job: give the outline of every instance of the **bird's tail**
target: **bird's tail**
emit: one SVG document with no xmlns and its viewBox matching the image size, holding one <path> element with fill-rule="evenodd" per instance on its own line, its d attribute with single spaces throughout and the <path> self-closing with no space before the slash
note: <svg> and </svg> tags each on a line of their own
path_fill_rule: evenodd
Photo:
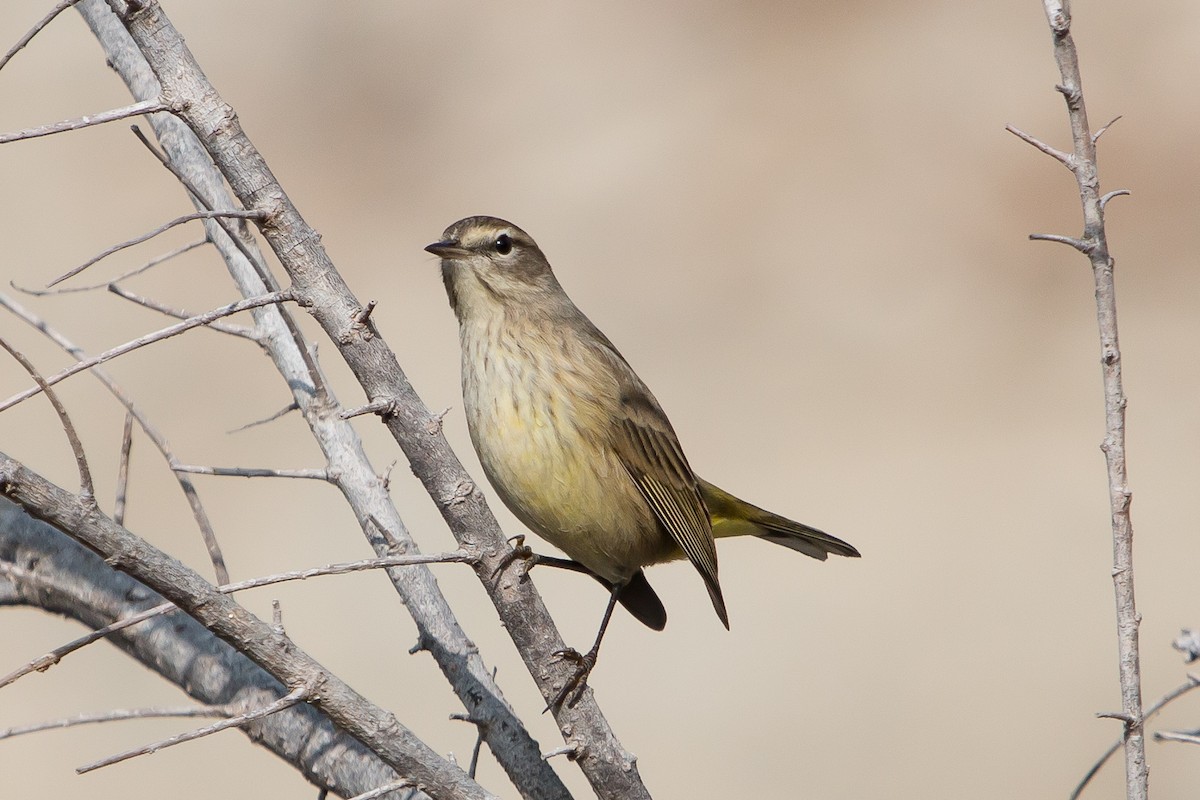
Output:
<svg viewBox="0 0 1200 800">
<path fill-rule="evenodd" d="M 620 591 L 617 599 L 634 617 L 652 629 L 660 631 L 665 627 L 667 618 L 665 609 L 660 599 L 648 582 L 643 571 L 638 570 Z"/>
<path fill-rule="evenodd" d="M 785 518 L 755 506 L 738 498 L 702 479 L 698 479 L 703 498 L 711 517 L 714 536 L 718 538 L 733 536 L 751 535 L 779 544 L 819 560 L 826 560 L 830 553 L 848 557 L 860 557 L 858 550 L 848 543 L 819 530 Z"/>
</svg>

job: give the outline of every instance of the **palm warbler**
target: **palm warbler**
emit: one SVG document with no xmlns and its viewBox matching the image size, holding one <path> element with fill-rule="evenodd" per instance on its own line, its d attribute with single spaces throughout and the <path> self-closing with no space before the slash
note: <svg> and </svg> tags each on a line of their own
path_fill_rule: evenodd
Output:
<svg viewBox="0 0 1200 800">
<path fill-rule="evenodd" d="M 446 290 L 460 325 L 463 397 L 471 438 L 487 477 L 505 504 L 521 521 L 611 588 L 612 593 L 593 649 L 577 659 L 590 671 L 615 603 L 619 601 L 646 625 L 661 631 L 666 621 L 665 609 L 643 575 L 643 566 L 686 557 L 701 574 L 719 619 L 728 628 L 728 618 L 719 582 L 714 537 L 753 535 L 824 561 L 829 553 L 858 558 L 859 552 L 846 542 L 743 501 L 694 475 L 671 425 L 656 399 L 607 337 L 573 303 L 557 281 L 544 254 L 528 234 L 508 222 L 490 217 L 470 217 L 452 224 L 427 251 L 440 257 Z"/>
</svg>

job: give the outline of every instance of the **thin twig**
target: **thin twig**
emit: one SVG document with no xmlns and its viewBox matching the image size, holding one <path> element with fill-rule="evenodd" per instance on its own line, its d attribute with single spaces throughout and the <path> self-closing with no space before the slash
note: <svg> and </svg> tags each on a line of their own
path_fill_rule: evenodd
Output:
<svg viewBox="0 0 1200 800">
<path fill-rule="evenodd" d="M 191 312 L 170 307 L 134 293 L 114 283 L 109 283 L 107 287 L 108 291 L 124 299 L 143 307 L 177 319 L 187 319 L 195 315 Z M 254 328 L 213 321 L 204 327 L 209 329 L 246 339 L 259 343 L 260 337 Z"/>
<path fill-rule="evenodd" d="M 494 796 L 442 758 L 393 715 L 372 704 L 291 641 L 276 634 L 270 626 L 204 580 L 198 573 L 90 508 L 85 502 L 0 452 L 0 489 L 33 517 L 54 526 L 103 558 L 108 564 L 182 606 L 194 620 L 231 645 L 285 686 L 314 686 L 320 688 L 310 701 L 338 726 L 372 750 L 398 774 L 430 787 L 430 795 L 475 800 L 491 800 Z"/>
<path fill-rule="evenodd" d="M 103 282 L 82 286 L 59 287 L 51 289 L 42 288 L 38 289 L 20 286 L 10 280 L 11 287 L 23 293 L 35 296 L 57 295 L 91 291 L 109 287 L 116 283 L 143 273 L 157 265 L 202 246 L 208 244 L 208 239 L 204 238 L 199 240 L 183 245 L 151 259 L 139 266 Z"/>
<path fill-rule="evenodd" d="M 135 419 L 132 413 L 127 410 L 125 417 L 119 458 L 116 493 L 113 516 L 114 521 L 123 525 L 125 513 L 127 496 L 130 458 L 131 454 L 133 426 Z"/>
<path fill-rule="evenodd" d="M 1154 733 L 1154 739 L 1161 741 L 1173 741 L 1196 744 L 1200 744 L 1200 736 L 1194 733 L 1176 732 L 1165 731 Z"/>
<path fill-rule="evenodd" d="M 398 780 L 385 785 L 349 798 L 349 800 L 373 800 L 391 792 L 406 788 L 412 787 L 412 783 L 405 780 Z"/>
<path fill-rule="evenodd" d="M 63 11 L 75 4 L 78 0 L 60 0 L 51 11 L 22 36 L 20 40 L 0 58 L 0 71 L 4 68 L 10 60 Z"/>
<path fill-rule="evenodd" d="M 343 419 L 348 419 L 358 416 L 370 413 L 374 413 L 383 416 L 389 415 L 395 411 L 396 407 L 396 400 L 389 398 L 380 398 L 372 401 L 365 405 L 351 409 L 345 409 L 339 413 L 339 417 Z"/>
<path fill-rule="evenodd" d="M 1095 144 L 1105 132 L 1113 125 L 1122 118 L 1123 115 L 1118 115 L 1104 125 L 1092 135 L 1092 140 Z"/>
<path fill-rule="evenodd" d="M 4 729 L 0 729 L 0 740 L 42 731 L 61 729 L 83 725 L 135 719 L 162 718 L 228 717 L 237 712 L 225 705 L 223 706 L 189 706 L 169 708 L 156 707 L 133 709 L 114 709 L 101 712 L 83 713 L 68 717 Z"/>
<path fill-rule="evenodd" d="M 1045 154 L 1050 156 L 1071 169 L 1073 168 L 1073 156 L 1055 148 L 1031 135 L 1011 125 L 1006 125 L 1005 129 Z"/>
<path fill-rule="evenodd" d="M 186 475 L 172 472 L 188 503 L 206 546 L 218 583 L 228 583 L 230 578 L 219 543 L 212 525 L 191 479 Z M 90 371 L 138 422 L 144 432 L 169 465 L 176 463 L 176 459 L 166 438 L 107 372 L 99 368 L 94 368 Z M 78 361 L 87 359 L 86 353 L 43 320 L 10 298 L 0 293 L 0 305 L 46 336 Z"/>
<path fill-rule="evenodd" d="M 350 574 L 360 571 L 442 563 L 473 563 L 478 559 L 476 555 L 462 549 L 438 554 L 401 554 L 369 559 L 329 564 L 323 567 L 308 568 L 253 578 L 235 583 L 227 583 L 215 588 L 223 595 L 290 581 L 301 581 L 316 577 Z M 75 639 L 35 659 L 0 679 L 0 689 L 22 677 L 36 671 L 44 671 L 57 663 L 65 656 L 111 634 L 154 617 L 180 610 L 169 601 L 112 623 Z M 24 580 L 33 580 L 33 575 L 14 565 L 0 563 L 0 574 L 12 574 Z"/>
<path fill-rule="evenodd" d="M 7 133 L 0 133 L 0 145 L 84 128 L 150 113 L 161 112 L 176 112 L 175 108 L 159 99 L 138 102 L 124 107 L 33 128 Z"/>
<path fill-rule="evenodd" d="M 120 753 L 82 766 L 76 769 L 77 774 L 82 774 L 142 755 L 150 754 L 169 747 L 213 734 L 232 727 L 237 727 L 285 709 L 305 700 L 311 695 L 312 691 L 307 685 L 296 688 L 276 701 L 267 705 L 195 730 L 180 734 L 137 748 Z"/>
<path fill-rule="evenodd" d="M 1047 234 L 1035 233 L 1028 236 L 1029 240 L 1054 242 L 1067 245 L 1085 254 L 1089 252 L 1094 245 L 1088 241 L 1074 237 L 1056 234 Z"/>
<path fill-rule="evenodd" d="M 291 301 L 295 298 L 291 290 L 283 290 L 229 304 L 152 333 L 142 336 L 75 364 L 46 379 L 46 383 L 51 386 L 73 375 L 145 346 L 210 323 L 215 320 L 257 307 Z M 42 391 L 41 387 L 34 387 L 14 395 L 0 403 L 0 411 L 6 410 Z"/>
<path fill-rule="evenodd" d="M 265 288 L 271 291 L 279 290 L 279 284 L 260 256 L 252 251 L 230 220 L 217 217 L 213 221 L 223 230 L 257 276 Z M 304 339 L 292 315 L 286 309 L 280 308 L 279 315 L 303 362 L 314 391 L 319 398 L 329 395 L 323 376 L 312 354 L 304 346 Z M 169 158 L 151 143 L 135 124 L 131 130 L 146 148 L 187 190 L 196 204 L 208 211 L 214 210 L 214 205 L 187 175 Z"/>
<path fill-rule="evenodd" d="M 0 337 L 0 346 L 21 365 L 34 380 L 40 391 L 44 393 L 58 416 L 74 456 L 79 474 L 81 496 L 94 503 L 94 485 L 84 449 L 73 424 L 64 406 L 49 384 L 32 363 L 25 356 L 10 345 L 4 338 Z"/>
<path fill-rule="evenodd" d="M 1200 677 L 1189 672 L 1187 681 L 1169 692 L 1147 709 L 1144 715 L 1144 719 L 1148 719 L 1154 716 L 1170 703 L 1200 685 Z M 1077 800 L 1088 784 L 1113 754 L 1122 747 L 1123 738 L 1115 741 L 1098 759 L 1083 777 L 1071 794 L 1068 800 Z"/>
<path fill-rule="evenodd" d="M 262 219 L 266 216 L 263 211 L 226 210 L 224 211 L 207 211 L 195 212 L 178 217 L 146 233 L 107 248 L 89 260 L 54 279 L 47 284 L 49 288 L 78 274 L 107 257 L 115 253 L 146 241 L 159 235 L 173 227 L 195 220 L 221 218 Z"/>
<path fill-rule="evenodd" d="M 293 401 L 279 411 L 266 418 L 250 422 L 244 425 L 226 432 L 231 434 L 241 432 L 251 428 L 272 422 L 292 412 L 299 410 L 299 404 Z"/>
<path fill-rule="evenodd" d="M 283 469 L 204 466 L 200 465 L 175 464 L 171 468 L 178 472 L 216 476 L 247 477 L 270 477 L 311 479 L 325 481 L 331 481 L 332 477 L 327 469 Z"/>
</svg>

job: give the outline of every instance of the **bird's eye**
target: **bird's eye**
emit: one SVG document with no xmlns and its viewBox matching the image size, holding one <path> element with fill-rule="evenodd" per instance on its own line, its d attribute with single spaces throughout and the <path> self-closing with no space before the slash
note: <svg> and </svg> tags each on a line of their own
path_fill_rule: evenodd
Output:
<svg viewBox="0 0 1200 800">
<path fill-rule="evenodd" d="M 493 245 L 496 252 L 501 255 L 506 255 L 510 253 L 513 247 L 512 239 L 507 233 L 501 234 L 494 240 Z"/>
</svg>

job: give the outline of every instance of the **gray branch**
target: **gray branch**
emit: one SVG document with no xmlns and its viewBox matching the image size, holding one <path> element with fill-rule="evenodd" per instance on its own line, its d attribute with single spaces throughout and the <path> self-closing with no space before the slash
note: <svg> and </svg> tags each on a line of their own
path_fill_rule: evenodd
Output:
<svg viewBox="0 0 1200 800">
<path fill-rule="evenodd" d="M 162 595 L 222 640 L 230 644 L 289 690 L 302 686 L 312 687 L 312 704 L 322 711 L 332 722 L 371 749 L 402 778 L 409 779 L 436 800 L 490 800 L 494 797 L 457 767 L 443 759 L 389 713 L 370 703 L 267 622 L 258 619 L 195 572 L 100 513 L 93 504 L 62 489 L 0 452 L 0 491 L 24 507 L 30 515 L 50 524 L 100 555 L 108 565 L 135 578 Z M 285 692 L 278 691 L 259 706 L 276 699 Z M 203 680 L 202 674 L 188 677 Z"/>
<path fill-rule="evenodd" d="M 451 684 L 471 718 L 477 722 L 491 751 L 523 796 L 535 800 L 560 800 L 571 796 L 552 768 L 541 757 L 541 749 L 507 702 L 473 643 L 460 627 L 429 569 L 421 567 L 388 570 L 389 577 L 417 625 L 420 648 L 429 652 Z M 377 556 L 393 554 L 392 542 L 399 542 L 399 552 L 419 552 L 377 472 L 372 466 L 352 425 L 329 410 L 336 402 L 327 388 L 323 394 L 316 393 L 302 347 L 293 336 L 282 308 L 259 308 L 254 315 L 261 342 L 284 379 L 327 461 L 327 471 L 344 496 Z M 196 207 L 232 208 L 235 204 L 202 144 L 185 125 L 171 115 L 160 114 L 149 117 L 156 135 L 172 165 L 203 198 Z M 102 0 L 87 0 L 77 7 L 106 51 L 109 60 L 137 99 L 158 97 L 162 93 L 158 80 L 130 35 Z M 232 234 L 219 220 L 204 220 L 208 237 L 217 246 L 242 294 L 249 298 L 267 290 L 253 261 L 263 262 L 253 239 L 238 229 Z M 199 87 L 205 98 L 205 113 L 232 114 L 210 88 Z M 263 186 L 275 186 L 263 164 Z M 168 22 L 164 35 L 175 35 Z M 387 537 L 375 526 L 386 528 Z"/>
<path fill-rule="evenodd" d="M 93 630 L 164 603 L 163 597 L 138 581 L 107 566 L 102 559 L 49 525 L 31 518 L 13 502 L 0 497 L 0 563 L 18 568 L 0 578 L 0 605 L 26 605 L 68 617 Z M 123 652 L 181 688 L 192 698 L 209 706 L 254 707 L 271 701 L 285 692 L 282 684 L 191 618 L 177 612 L 169 617 L 161 616 L 110 635 L 109 640 Z M 398 779 L 397 774 L 361 743 L 337 729 L 325 715 L 309 705 L 300 705 L 248 725 L 243 730 L 253 740 L 290 763 L 318 787 L 353 795 Z"/>
<path fill-rule="evenodd" d="M 371 400 L 388 398 L 396 403 L 385 422 L 462 547 L 482 554 L 476 572 L 546 701 L 551 700 L 574 674 L 574 668 L 553 655 L 565 646 L 542 601 L 518 562 L 505 569 L 505 556 L 511 549 L 482 496 L 450 449 L 435 420 L 408 381 L 394 355 L 372 325 L 356 321 L 365 305 L 356 299 L 338 273 L 320 243 L 320 236 L 305 222 L 242 129 L 231 107 L 221 99 L 160 7 L 154 2 L 109 2 L 160 83 L 162 98 L 182 108 L 179 116 L 199 139 L 245 209 L 267 213 L 259 228 L 290 278 L 295 294 L 331 338 Z M 563 704 L 553 710 L 559 728 L 596 793 L 603 798 L 648 798 L 632 755 L 624 750 L 587 689 L 574 705 Z"/>
<path fill-rule="evenodd" d="M 1108 248 L 1104 220 L 1104 204 L 1115 194 L 1101 195 L 1097 165 L 1096 140 L 1104 129 L 1093 135 L 1090 128 L 1083 95 L 1077 51 L 1071 35 L 1071 15 L 1064 0 L 1042 0 L 1052 35 L 1054 54 L 1062 82 L 1057 88 L 1066 101 L 1073 142 L 1073 153 L 1064 159 L 1063 154 L 1050 154 L 1067 165 L 1077 180 L 1082 205 L 1084 228 L 1082 237 L 1059 237 L 1044 235 L 1037 237 L 1070 244 L 1088 257 L 1093 271 L 1101 350 L 1106 430 L 1101 447 L 1106 459 L 1113 547 L 1113 578 L 1116 607 L 1122 711 L 1117 716 L 1123 722 L 1127 796 L 1131 800 L 1147 799 L 1147 776 L 1138 638 L 1138 616 L 1135 605 L 1130 491 L 1125 456 L 1125 423 L 1126 399 L 1123 390 L 1114 278 L 1114 261 Z M 1047 147 L 1025 134 L 1022 138 L 1047 153 Z"/>
</svg>

